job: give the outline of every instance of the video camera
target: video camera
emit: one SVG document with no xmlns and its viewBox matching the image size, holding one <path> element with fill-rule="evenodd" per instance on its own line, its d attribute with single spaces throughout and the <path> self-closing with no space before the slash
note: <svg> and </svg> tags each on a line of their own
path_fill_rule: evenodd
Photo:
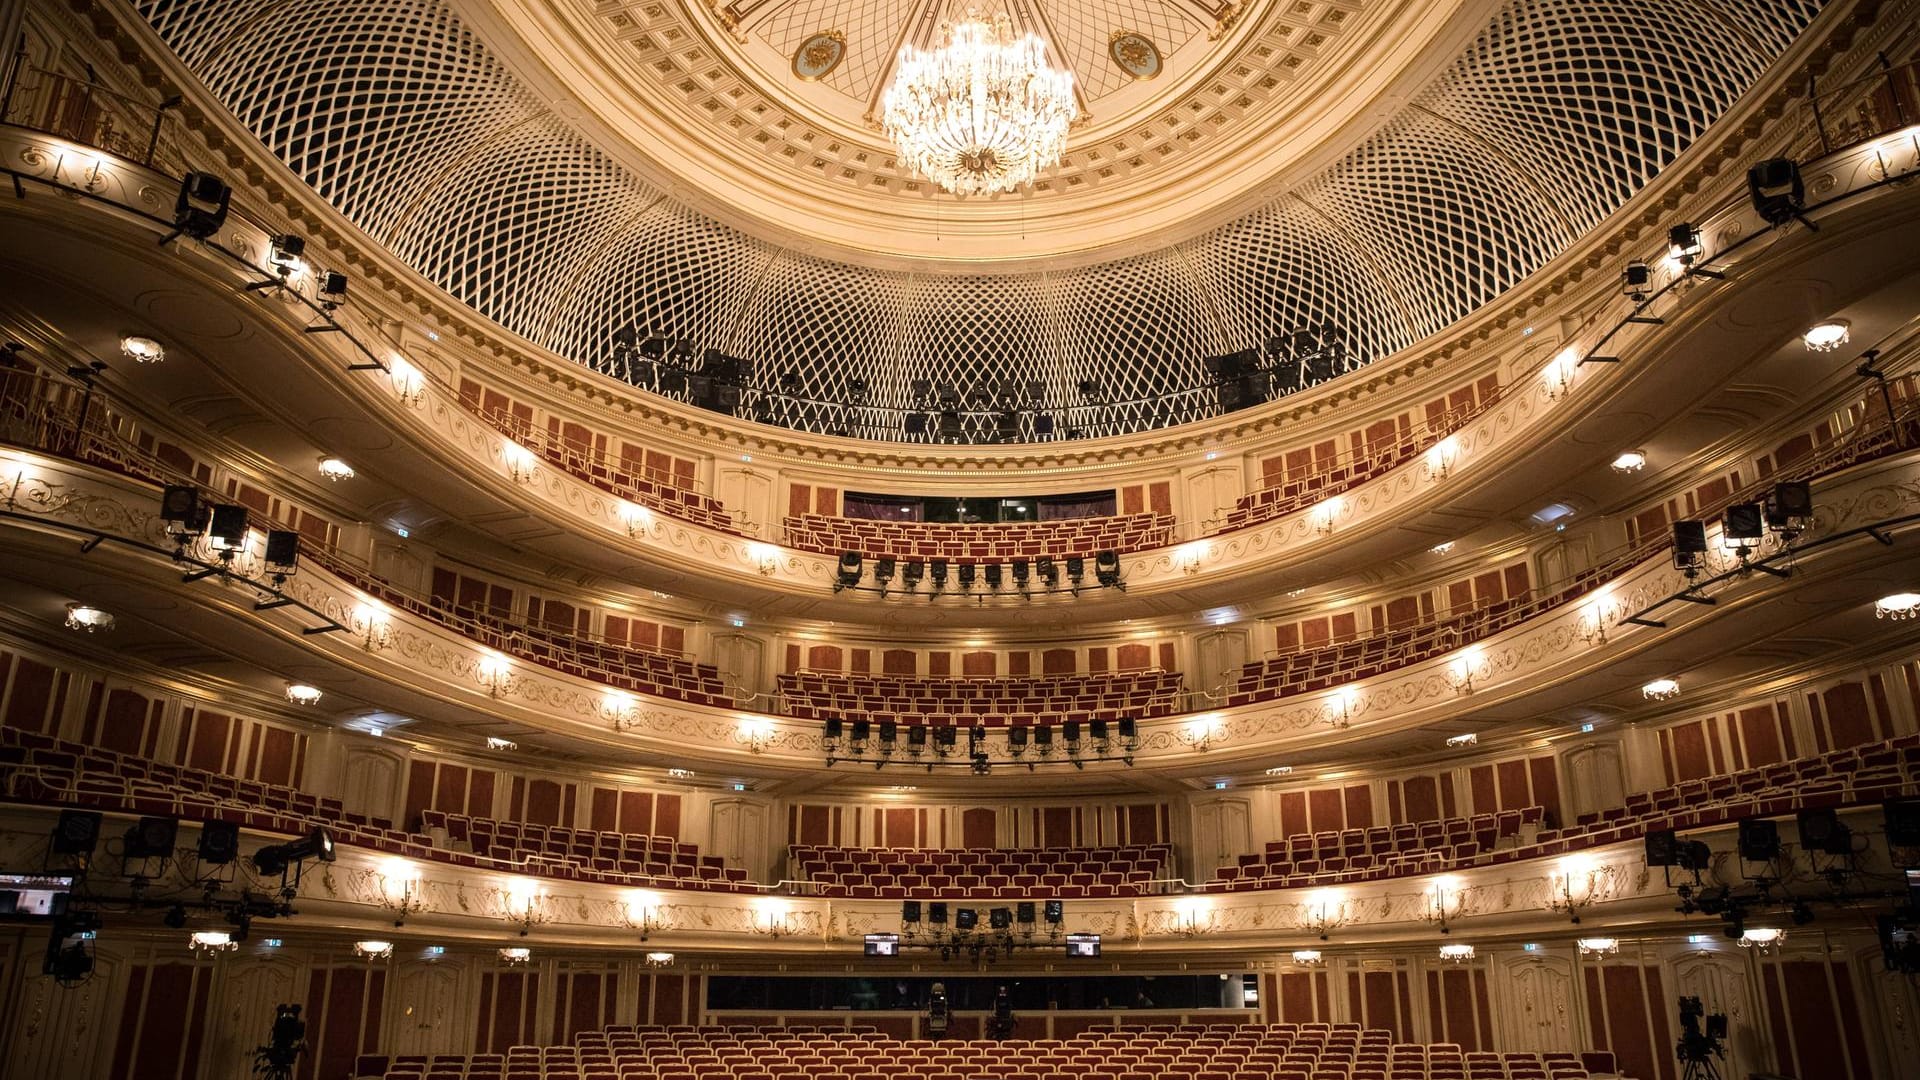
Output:
<svg viewBox="0 0 1920 1080">
<path fill-rule="evenodd" d="M 1715 1079 L 1717 1074 L 1711 1059 L 1724 1057 L 1724 1046 L 1728 1033 L 1728 1019 L 1724 1013 L 1707 1014 L 1700 997 L 1693 996 L 1679 998 L 1679 1018 L 1682 1032 L 1676 1046 L 1677 1059 L 1685 1065 L 1684 1077 Z"/>
</svg>

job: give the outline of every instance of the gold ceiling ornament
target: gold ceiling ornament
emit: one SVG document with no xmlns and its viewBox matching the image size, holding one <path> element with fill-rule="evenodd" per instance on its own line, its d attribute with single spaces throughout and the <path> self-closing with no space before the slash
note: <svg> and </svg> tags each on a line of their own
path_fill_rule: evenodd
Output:
<svg viewBox="0 0 1920 1080">
<path fill-rule="evenodd" d="M 813 33 L 804 38 L 796 48 L 791 59 L 791 70 L 795 77 L 810 82 L 825 78 L 837 68 L 846 55 L 846 40 L 843 32 L 836 29 Z"/>
<path fill-rule="evenodd" d="M 1145 81 L 1157 78 L 1164 69 L 1163 57 L 1157 45 L 1146 35 L 1132 30 L 1116 29 L 1110 36 L 1109 57 L 1122 71 L 1135 80 Z"/>
<path fill-rule="evenodd" d="M 1017 36 L 1004 12 L 989 18 L 971 9 L 963 21 L 942 26 L 947 43 L 933 53 L 906 45 L 900 50 L 894 80 L 883 96 L 882 127 L 898 150 L 901 163 L 955 195 L 993 194 L 1017 189 L 1060 161 L 1070 126 L 1079 116 L 1071 73 L 1047 66 L 1045 41 L 1033 34 Z"/>
</svg>

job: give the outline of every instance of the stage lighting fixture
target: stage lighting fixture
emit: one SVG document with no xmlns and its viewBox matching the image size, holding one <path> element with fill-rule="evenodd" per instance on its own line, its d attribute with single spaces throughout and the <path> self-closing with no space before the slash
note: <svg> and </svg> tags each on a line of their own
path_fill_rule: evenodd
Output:
<svg viewBox="0 0 1920 1080">
<path fill-rule="evenodd" d="M 126 859 L 131 860 L 171 856 L 174 851 L 178 825 L 177 821 L 171 817 L 146 816 L 139 819 L 128 829 L 123 838 L 123 853 Z"/>
<path fill-rule="evenodd" d="M 907 728 L 907 741 L 910 749 L 916 751 L 923 749 L 928 741 L 928 730 L 926 726 L 921 724 L 913 724 Z"/>
<path fill-rule="evenodd" d="M 1089 735 L 1094 741 L 1105 742 L 1109 741 L 1110 737 L 1108 720 L 1100 719 L 1094 719 L 1089 722 L 1088 727 Z"/>
<path fill-rule="evenodd" d="M 921 436 L 926 434 L 928 429 L 928 415 L 923 412 L 910 412 L 905 415 L 904 422 L 904 433 L 908 436 Z"/>
<path fill-rule="evenodd" d="M 196 537 L 204 532 L 210 510 L 199 490 L 193 486 L 180 485 L 164 487 L 160 505 L 160 517 L 167 525 L 167 531 L 170 535 Z"/>
<path fill-rule="evenodd" d="M 175 930 L 182 929 L 188 924 L 188 914 L 183 904 L 176 902 L 168 908 L 163 917 L 163 925 Z"/>
<path fill-rule="evenodd" d="M 844 734 L 845 722 L 841 717 L 833 717 L 825 721 L 823 736 L 827 741 L 836 742 L 843 738 Z"/>
<path fill-rule="evenodd" d="M 218 177 L 206 172 L 189 172 L 183 179 L 175 205 L 174 230 L 165 240 L 170 240 L 181 233 L 203 240 L 213 236 L 222 228 L 228 215 L 232 191 L 229 186 Z"/>
<path fill-rule="evenodd" d="M 1697 570 L 1708 548 L 1704 523 L 1699 521 L 1677 521 L 1672 524 L 1673 542 L 1673 561 L 1676 568 L 1691 573 Z"/>
<path fill-rule="evenodd" d="M 1057 586 L 1059 579 L 1059 569 L 1052 557 L 1043 555 L 1036 558 L 1035 563 L 1035 569 L 1040 580 L 1046 588 L 1052 589 Z"/>
<path fill-rule="evenodd" d="M 1002 564 L 996 562 L 984 565 L 984 578 L 986 586 L 989 590 L 998 591 L 1002 586 L 1004 577 Z"/>
<path fill-rule="evenodd" d="M 96 811 L 62 810 L 59 815 L 51 837 L 51 850 L 53 854 L 72 855 L 87 855 L 92 853 L 98 841 L 103 816 Z"/>
<path fill-rule="evenodd" d="M 1137 720 L 1132 717 L 1120 717 L 1117 722 L 1117 734 L 1120 739 L 1131 741 L 1137 737 Z"/>
<path fill-rule="evenodd" d="M 1784 158 L 1773 158 L 1759 162 L 1750 168 L 1747 176 L 1749 190 L 1756 212 L 1772 226 L 1778 227 L 1802 215 L 1805 208 L 1805 187 L 1800 168 L 1794 161 Z"/>
<path fill-rule="evenodd" d="M 901 569 L 901 573 L 903 588 L 908 591 L 915 590 L 925 575 L 926 564 L 918 559 L 904 563 Z"/>
<path fill-rule="evenodd" d="M 227 504 L 215 504 L 212 509 L 208 533 L 210 545 L 217 551 L 228 552 L 239 550 L 245 545 L 248 532 L 249 510 L 246 506 Z"/>
<path fill-rule="evenodd" d="M 953 748 L 957 746 L 957 729 L 950 725 L 941 725 L 934 728 L 934 741 L 937 746 L 943 748 Z"/>
<path fill-rule="evenodd" d="M 989 925 L 991 929 L 1000 930 L 1011 928 L 1013 921 L 1013 912 L 1010 908 L 1002 907 L 996 907 L 989 910 Z"/>
<path fill-rule="evenodd" d="M 1104 550 L 1096 553 L 1096 578 L 1102 587 L 1113 587 L 1120 582 L 1120 565 L 1117 552 L 1112 550 Z"/>
<path fill-rule="evenodd" d="M 949 908 L 946 902 L 935 901 L 928 904 L 926 915 L 928 923 L 938 925 L 944 925 L 948 923 Z"/>
<path fill-rule="evenodd" d="M 296 531 L 274 530 L 267 533 L 263 560 L 271 572 L 283 577 L 296 572 L 302 536 Z"/>
<path fill-rule="evenodd" d="M 1646 261 L 1637 259 L 1629 262 L 1622 271 L 1621 282 L 1622 293 L 1635 303 L 1644 302 L 1651 293 L 1652 269 Z"/>
<path fill-rule="evenodd" d="M 862 573 L 863 559 L 859 552 L 845 551 L 839 557 L 836 580 L 836 591 L 858 585 Z"/>
<path fill-rule="evenodd" d="M 963 441 L 964 427 L 962 418 L 957 411 L 949 409 L 941 412 L 938 417 L 938 424 L 937 428 L 939 441 L 947 443 L 958 443 Z"/>
<path fill-rule="evenodd" d="M 1743 819 L 1738 824 L 1738 850 L 1742 860 L 1754 862 L 1770 862 L 1779 855 L 1781 848 L 1776 821 L 1769 819 Z"/>
<path fill-rule="evenodd" d="M 1048 725 L 1038 725 L 1033 732 L 1033 741 L 1036 747 L 1044 753 L 1050 752 L 1053 744 L 1053 728 Z"/>
<path fill-rule="evenodd" d="M 1072 749 L 1077 749 L 1081 735 L 1080 721 L 1068 720 L 1062 724 L 1062 733 L 1063 741 Z"/>
<path fill-rule="evenodd" d="M 969 907 L 958 908 L 954 913 L 954 927 L 961 932 L 973 930 L 977 926 L 978 918 L 978 913 L 977 909 Z"/>
<path fill-rule="evenodd" d="M 896 721 L 890 720 L 884 720 L 879 723 L 879 742 L 885 747 L 890 748 L 897 742 L 898 730 Z"/>
<path fill-rule="evenodd" d="M 324 826 L 315 826 L 309 833 L 299 839 L 258 849 L 251 858 L 256 870 L 263 875 L 282 874 L 288 868 L 310 859 L 331 863 L 335 858 L 334 843 L 330 832 Z"/>
<path fill-rule="evenodd" d="M 204 866 L 220 866 L 232 863 L 239 855 L 239 829 L 236 823 L 224 821 L 209 821 L 202 824 L 197 844 L 198 859 Z"/>
<path fill-rule="evenodd" d="M 345 273 L 335 270 L 330 270 L 321 275 L 317 288 L 318 297 L 324 308 L 330 311 L 343 305 L 347 300 L 348 277 Z"/>
<path fill-rule="evenodd" d="M 1650 867 L 1668 867 L 1678 865 L 1678 842 L 1677 833 L 1672 830 L 1662 830 L 1647 833 L 1644 839 L 1645 849 L 1645 862 Z"/>
<path fill-rule="evenodd" d="M 1883 805 L 1887 841 L 1891 846 L 1900 847 L 1920 846 L 1920 798 L 1901 798 L 1886 801 Z"/>
<path fill-rule="evenodd" d="M 288 276 L 301 266 L 306 244 L 305 238 L 295 234 L 281 234 L 270 237 L 268 261 L 282 277 Z"/>
<path fill-rule="evenodd" d="M 1777 483 L 1765 506 L 1767 525 L 1775 531 L 1782 532 L 1796 530 L 1801 527 L 1812 517 L 1813 509 L 1809 482 L 1801 481 Z"/>
<path fill-rule="evenodd" d="M 902 902 L 901 915 L 902 924 L 918 924 L 921 919 L 921 902 L 917 900 L 907 900 Z"/>
<path fill-rule="evenodd" d="M 1063 921 L 1064 909 L 1062 900 L 1051 899 L 1044 902 L 1044 918 L 1046 923 L 1050 925 L 1060 925 Z"/>
<path fill-rule="evenodd" d="M 863 744 L 869 741 L 871 734 L 871 721 L 864 719 L 857 719 L 851 723 L 851 741 L 856 744 Z"/>
<path fill-rule="evenodd" d="M 1852 853 L 1852 835 L 1849 827 L 1838 819 L 1836 812 L 1831 808 L 1801 810 L 1796 817 L 1801 848 L 1808 851 L 1818 851 L 1831 855 L 1846 855 Z"/>
<path fill-rule="evenodd" d="M 1032 901 L 1021 901 L 1016 904 L 1016 922 L 1023 925 L 1033 925 L 1036 921 L 1036 907 Z"/>
<path fill-rule="evenodd" d="M 1723 517 L 1723 543 L 1729 547 L 1745 549 L 1757 547 L 1764 533 L 1763 511 L 1759 503 L 1737 503 L 1727 507 Z"/>
<path fill-rule="evenodd" d="M 1076 589 L 1083 583 L 1085 563 L 1083 557 L 1074 556 L 1066 559 L 1066 571 L 1071 586 Z"/>
<path fill-rule="evenodd" d="M 931 559 L 928 565 L 929 578 L 933 590 L 937 592 L 941 590 L 946 586 L 948 579 L 949 564 L 947 559 L 941 558 Z"/>
<path fill-rule="evenodd" d="M 1008 741 L 1010 750 L 1016 755 L 1022 754 L 1027 749 L 1029 741 L 1029 728 L 1024 725 L 1015 725 L 1008 728 Z"/>
<path fill-rule="evenodd" d="M 1027 559 L 1021 558 L 1013 561 L 1011 565 L 1012 569 L 1012 577 L 1018 589 L 1023 592 L 1028 590 L 1031 574 L 1031 566 Z"/>
<path fill-rule="evenodd" d="M 1668 232 L 1669 257 L 1680 263 L 1683 267 L 1690 267 L 1703 253 L 1703 245 L 1699 228 L 1692 223 L 1682 222 L 1671 227 Z"/>
<path fill-rule="evenodd" d="M 1816 915 L 1810 906 L 1803 901 L 1796 900 L 1790 910 L 1790 918 L 1795 926 L 1804 926 L 1816 920 Z"/>
<path fill-rule="evenodd" d="M 888 584 L 892 581 L 897 567 L 896 560 L 891 557 L 883 557 L 876 560 L 873 576 L 874 582 L 881 587 L 883 592 Z"/>
<path fill-rule="evenodd" d="M 1042 412 L 1033 414 L 1032 426 L 1035 439 L 1044 439 L 1050 437 L 1054 434 L 1056 423 L 1055 417 L 1051 414 Z"/>
<path fill-rule="evenodd" d="M 977 578 L 978 568 L 976 564 L 968 562 L 963 562 L 958 567 L 957 573 L 958 583 L 963 591 L 971 590 Z"/>
</svg>

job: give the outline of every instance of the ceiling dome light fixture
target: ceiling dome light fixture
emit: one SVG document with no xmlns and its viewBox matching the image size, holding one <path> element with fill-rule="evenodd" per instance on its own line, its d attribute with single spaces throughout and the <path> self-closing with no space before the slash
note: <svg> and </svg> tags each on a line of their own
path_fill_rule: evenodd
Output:
<svg viewBox="0 0 1920 1080">
<path fill-rule="evenodd" d="M 376 960 L 389 958 L 392 954 L 394 949 L 393 943 L 389 941 L 368 939 L 355 942 L 353 948 L 354 953 L 370 962 Z"/>
<path fill-rule="evenodd" d="M 960 23 L 945 26 L 946 46 L 928 53 L 907 45 L 900 50 L 894 79 L 883 97 L 882 122 L 904 165 L 955 195 L 995 194 L 1031 184 L 1039 172 L 1060 162 L 1069 127 L 1079 115 L 1071 73 L 1046 66 L 1046 43 L 1033 33 L 1015 37 L 1011 22 L 1003 12 L 990 19 L 971 9 Z"/>
<path fill-rule="evenodd" d="M 321 476 L 330 481 L 337 482 L 342 480 L 351 479 L 356 475 L 354 468 L 348 462 L 336 457 L 326 457 L 319 462 L 318 469 Z"/>
<path fill-rule="evenodd" d="M 1309 949 L 1293 950 L 1291 956 L 1292 962 L 1298 966 L 1308 966 L 1315 967 L 1324 965 L 1323 953 L 1319 950 Z"/>
<path fill-rule="evenodd" d="M 1470 944 L 1446 944 L 1438 947 L 1439 958 L 1444 962 L 1459 964 L 1463 964 L 1473 960 L 1476 954 L 1476 948 Z"/>
<path fill-rule="evenodd" d="M 674 953 L 657 951 L 645 953 L 645 962 L 651 967 L 664 967 L 671 966 L 676 958 Z"/>
<path fill-rule="evenodd" d="M 1783 942 L 1786 935 L 1784 930 L 1777 928 L 1761 928 L 1757 927 L 1744 929 L 1741 934 L 1738 943 L 1742 948 L 1753 948 L 1765 953 L 1776 950 Z"/>
<path fill-rule="evenodd" d="M 115 616 L 103 610 L 79 603 L 69 603 L 66 607 L 65 627 L 71 630 L 91 633 L 97 630 L 112 630 L 115 624 Z"/>
<path fill-rule="evenodd" d="M 1620 453 L 1611 463 L 1611 468 L 1618 473 L 1627 474 L 1635 473 L 1644 468 L 1647 462 L 1646 454 L 1639 450 L 1631 450 Z"/>
<path fill-rule="evenodd" d="M 220 952 L 235 950 L 239 944 L 234 941 L 230 932 L 222 930 L 208 930 L 191 933 L 188 947 L 196 954 L 214 955 Z"/>
<path fill-rule="evenodd" d="M 1591 937 L 1577 939 L 1576 944 L 1581 955 L 1604 956 L 1616 955 L 1619 950 L 1619 939 L 1612 937 Z"/>
<path fill-rule="evenodd" d="M 165 359 L 165 349 L 155 340 L 144 336 L 130 335 L 121 339 L 121 350 L 124 355 L 138 363 L 158 363 Z"/>
<path fill-rule="evenodd" d="M 1830 319 L 1816 324 L 1806 330 L 1803 335 L 1803 340 L 1808 350 L 1814 352 L 1831 352 L 1850 341 L 1850 323 L 1842 319 Z"/>
<path fill-rule="evenodd" d="M 1910 619 L 1920 616 L 1920 593 L 1902 592 L 1883 597 L 1875 602 L 1875 612 L 1876 618 L 1892 620 L 1896 621 Z"/>
<path fill-rule="evenodd" d="M 322 691 L 312 685 L 289 683 L 286 688 L 286 695 L 289 701 L 299 705 L 308 706 L 316 704 L 323 696 Z"/>
<path fill-rule="evenodd" d="M 1642 692 L 1645 699 L 1655 701 L 1665 701 L 1678 695 L 1680 687 L 1676 679 L 1669 678 L 1659 678 L 1651 681 L 1643 685 Z"/>
</svg>

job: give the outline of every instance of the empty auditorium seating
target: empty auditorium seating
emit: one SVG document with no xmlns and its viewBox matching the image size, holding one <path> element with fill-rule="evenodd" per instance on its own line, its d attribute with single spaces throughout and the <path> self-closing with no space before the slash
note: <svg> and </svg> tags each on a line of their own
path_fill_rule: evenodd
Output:
<svg viewBox="0 0 1920 1080">
<path fill-rule="evenodd" d="M 941 1040 L 899 1038 L 870 1028 L 618 1027 L 581 1035 L 572 1047 L 515 1046 L 503 1054 L 396 1057 L 385 1065 L 385 1080 L 619 1080 L 638 1076 L 663 1080 L 975 1080 L 1050 1080 L 1061 1077 L 1125 1080 L 1238 1080 L 1243 1077 L 1279 1080 L 1576 1080 L 1614 1073 L 1612 1053 L 1465 1051 L 1456 1043 L 1395 1043 L 1390 1032 L 1347 1024 L 1163 1024 L 1096 1028 L 1059 1039 Z"/>
<path fill-rule="evenodd" d="M 1367 880 L 1562 855 L 1581 849 L 1642 838 L 1649 832 L 1721 826 L 1746 818 L 1782 815 L 1804 809 L 1870 804 L 1897 797 L 1920 795 L 1920 736 L 1908 735 L 1885 742 L 1843 749 L 1813 757 L 1703 778 L 1629 796 L 1623 806 L 1580 816 L 1571 826 L 1555 827 L 1538 808 L 1493 815 L 1495 828 L 1485 829 L 1486 816 L 1390 827 L 1387 852 L 1375 850 L 1381 828 L 1296 836 L 1268 845 L 1265 853 L 1240 856 L 1237 865 L 1221 868 L 1206 889 L 1230 891 L 1292 887 Z M 1402 847 L 1409 828 L 1416 829 L 1412 845 Z"/>
<path fill-rule="evenodd" d="M 1058 560 L 1076 556 L 1091 561 L 1099 551 L 1110 550 L 1123 553 L 1165 546 L 1172 540 L 1173 517 L 1165 514 L 1142 514 L 1023 523 L 968 524 L 873 520 L 816 515 L 790 516 L 782 522 L 787 545 L 833 555 L 852 550 L 870 558 L 946 559 L 952 562 L 989 563 L 1046 555 Z"/>
<path fill-rule="evenodd" d="M 444 836 L 454 852 L 464 852 L 480 858 L 523 866 L 550 875 L 636 883 L 635 878 L 645 877 L 665 886 L 682 887 L 690 883 L 719 887 L 747 882 L 744 868 L 728 868 L 718 856 L 701 856 L 697 846 L 667 837 L 551 825 L 530 824 L 428 810 L 422 812 L 422 828 L 437 839 Z"/>
<path fill-rule="evenodd" d="M 809 894 L 861 898 L 976 898 L 1021 897 L 1073 898 L 1142 895 L 1173 873 L 1171 849 L 1163 844 L 1089 848 L 1001 849 L 921 849 L 899 848 L 855 849 L 829 846 L 795 845 L 789 851 L 789 876 L 810 883 Z"/>
<path fill-rule="evenodd" d="M 494 428 L 550 465 L 601 490 L 666 515 L 724 531 L 737 531 L 731 515 L 714 499 L 691 488 L 669 472 L 645 469 L 637 463 L 619 461 L 599 449 L 538 428 L 510 413 L 480 407 L 477 401 L 461 398 L 470 411 Z"/>
<path fill-rule="evenodd" d="M 984 677 L 928 677 L 805 671 L 780 675 L 778 683 L 785 714 L 803 718 L 889 721 L 908 723 L 998 726 L 1012 722 L 1113 721 L 1171 715 L 1181 707 L 1181 677 L 1177 672 L 1150 671 L 1042 676 Z"/>
</svg>

